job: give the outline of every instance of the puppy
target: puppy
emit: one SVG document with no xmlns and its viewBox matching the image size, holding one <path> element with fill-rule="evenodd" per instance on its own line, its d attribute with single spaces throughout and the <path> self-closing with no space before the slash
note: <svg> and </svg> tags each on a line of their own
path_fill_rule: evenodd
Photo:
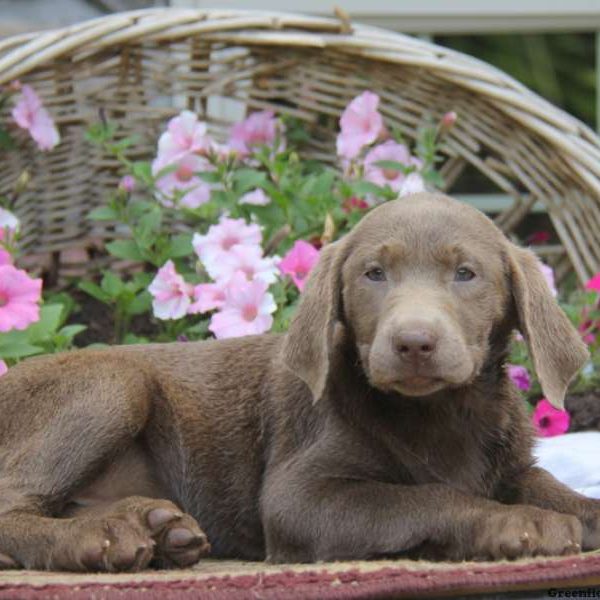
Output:
<svg viewBox="0 0 600 600">
<path fill-rule="evenodd" d="M 600 547 L 600 503 L 572 492 L 534 464 L 531 453 L 533 435 L 524 406 L 504 372 L 507 347 L 514 328 L 523 332 L 546 397 L 559 408 L 569 381 L 587 358 L 586 348 L 552 296 L 534 255 L 511 244 L 485 215 L 443 195 L 417 194 L 373 209 L 346 237 L 324 249 L 288 332 L 217 341 L 138 346 L 71 352 L 24 361 L 0 378 L 0 567 L 104 571 L 140 570 L 153 563 L 164 567 L 191 565 L 212 550 L 212 556 L 284 562 L 354 559 L 403 555 L 458 560 L 569 554 Z"/>
</svg>

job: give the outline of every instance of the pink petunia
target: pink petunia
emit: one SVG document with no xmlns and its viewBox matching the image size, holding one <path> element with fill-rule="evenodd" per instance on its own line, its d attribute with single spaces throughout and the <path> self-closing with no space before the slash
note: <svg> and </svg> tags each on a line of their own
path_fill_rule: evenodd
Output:
<svg viewBox="0 0 600 600">
<path fill-rule="evenodd" d="M 191 304 L 191 299 L 194 292 L 194 287 L 184 281 L 183 277 L 176 272 L 175 266 L 170 259 L 158 271 L 155 277 L 148 288 L 148 290 L 153 297 L 152 307 L 154 316 L 162 320 L 179 319 L 186 315 Z"/>
<path fill-rule="evenodd" d="M 259 206 L 264 206 L 268 205 L 271 201 L 270 197 L 266 195 L 264 191 L 259 188 L 253 190 L 242 195 L 239 200 L 239 204 L 243 204 Z"/>
<path fill-rule="evenodd" d="M 547 399 L 543 398 L 537 404 L 533 413 L 532 417 L 534 425 L 539 436 L 546 437 L 550 437 L 562 434 L 569 430 L 570 418 L 568 411 L 563 410 L 559 410 L 553 407 Z"/>
<path fill-rule="evenodd" d="M 517 365 L 509 364 L 507 367 L 507 373 L 509 378 L 517 388 L 524 391 L 528 391 L 531 387 L 531 383 L 529 373 L 527 369 L 521 365 Z"/>
<path fill-rule="evenodd" d="M 262 280 L 269 284 L 276 282 L 279 271 L 276 264 L 277 258 L 271 257 L 263 257 L 261 246 L 254 246 L 234 245 L 226 252 L 220 255 L 218 260 L 210 260 L 205 262 L 205 267 L 209 275 L 216 280 L 228 280 L 232 277 L 234 273 L 240 272 L 244 274 L 249 280 L 258 279 Z"/>
<path fill-rule="evenodd" d="M 0 246 L 0 266 L 13 264 L 12 263 L 13 261 L 12 256 L 8 251 Z"/>
<path fill-rule="evenodd" d="M 5 332 L 13 329 L 22 330 L 26 328 L 31 324 L 39 320 L 39 302 L 41 298 L 42 279 L 32 279 L 26 272 L 6 263 L 0 267 L 0 332 Z"/>
<path fill-rule="evenodd" d="M 350 102 L 342 114 L 340 121 L 340 133 L 336 140 L 337 153 L 341 158 L 350 159 L 356 158 L 362 149 L 376 141 L 384 131 L 384 126 L 382 117 L 378 111 L 379 97 L 373 92 L 365 91 Z"/>
<path fill-rule="evenodd" d="M 133 192 L 136 186 L 135 178 L 131 175 L 124 175 L 121 179 L 118 185 L 119 190 L 124 192 L 129 193 Z"/>
<path fill-rule="evenodd" d="M 0 359 L 0 376 L 5 375 L 8 370 L 8 368 L 5 362 L 3 362 L 5 361 Z"/>
<path fill-rule="evenodd" d="M 177 116 L 172 118 L 167 125 L 167 130 L 160 136 L 158 144 L 158 155 L 161 160 L 168 162 L 178 161 L 189 154 L 206 155 L 211 149 L 213 142 L 211 138 L 207 133 L 207 126 L 205 122 L 198 121 L 197 115 L 188 110 L 184 110 Z"/>
<path fill-rule="evenodd" d="M 593 291 L 600 293 L 600 272 L 599 272 L 586 282 L 585 287 L 586 290 Z"/>
<path fill-rule="evenodd" d="M 556 297 L 558 294 L 555 284 L 554 272 L 552 268 L 544 263 L 540 261 L 539 264 L 541 270 L 553 296 Z"/>
<path fill-rule="evenodd" d="M 426 190 L 425 186 L 425 182 L 423 178 L 420 174 L 416 172 L 412 172 L 406 176 L 400 187 L 399 196 L 402 197 L 422 192 Z"/>
<path fill-rule="evenodd" d="M 205 235 L 195 234 L 192 242 L 194 249 L 200 260 L 206 266 L 217 261 L 235 245 L 250 246 L 260 246 L 262 239 L 262 235 L 260 227 L 256 224 L 248 223 L 243 219 L 232 219 L 223 215 L 219 221 L 219 223 L 210 227 Z"/>
<path fill-rule="evenodd" d="M 55 147 L 60 141 L 60 137 L 57 129 L 49 113 L 44 107 L 40 98 L 30 85 L 22 85 L 20 95 L 12 111 L 12 116 L 17 125 L 22 128 L 27 130 L 38 146 L 42 150 L 49 150 Z"/>
<path fill-rule="evenodd" d="M 312 269 L 318 261 L 319 257 L 319 252 L 314 246 L 303 240 L 297 240 L 291 249 L 284 257 L 279 264 L 279 269 L 285 274 L 289 275 L 297 287 L 302 292 L 308 276 Z"/>
<path fill-rule="evenodd" d="M 365 167 L 364 179 L 382 187 L 388 185 L 396 192 L 400 192 L 408 177 L 405 173 L 400 170 L 383 168 L 374 164 L 383 161 L 391 161 L 402 164 L 407 168 L 419 168 L 423 165 L 418 158 L 412 156 L 407 146 L 398 143 L 392 140 L 387 141 L 375 147 L 366 155 L 364 163 Z M 414 187 L 414 180 L 411 186 Z M 422 185 L 422 178 L 420 181 Z"/>
<path fill-rule="evenodd" d="M 198 173 L 211 171 L 215 168 L 206 160 L 196 154 L 186 154 L 173 163 L 160 158 L 155 159 L 152 166 L 153 175 L 156 176 L 165 171 L 156 181 L 156 186 L 160 192 L 158 199 L 164 206 L 171 207 L 175 205 L 175 196 L 181 193 L 177 205 L 191 209 L 196 208 L 208 202 L 211 197 L 211 186 L 199 177 Z"/>
<path fill-rule="evenodd" d="M 236 273 L 225 287 L 225 301 L 221 310 L 212 316 L 209 329 L 219 339 L 264 333 L 272 327 L 273 321 L 272 313 L 277 309 L 273 296 L 267 292 L 268 284 L 258 279 L 250 281 L 241 273 Z"/>
<path fill-rule="evenodd" d="M 221 281 L 216 283 L 208 283 L 195 285 L 193 295 L 193 302 L 188 309 L 188 314 L 204 313 L 217 309 L 222 308 L 225 302 L 225 282 Z"/>
<path fill-rule="evenodd" d="M 261 111 L 253 113 L 243 121 L 234 125 L 232 128 L 228 144 L 229 148 L 233 150 L 242 156 L 246 156 L 256 149 L 262 146 L 270 146 L 275 142 L 278 133 L 281 129 L 280 123 L 272 111 Z M 283 144 L 279 149 L 283 151 Z"/>
</svg>

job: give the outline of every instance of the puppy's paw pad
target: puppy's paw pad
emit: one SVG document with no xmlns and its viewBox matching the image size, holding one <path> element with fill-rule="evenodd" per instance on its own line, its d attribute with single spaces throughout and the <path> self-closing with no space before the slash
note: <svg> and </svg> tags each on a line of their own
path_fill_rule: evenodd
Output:
<svg viewBox="0 0 600 600">
<path fill-rule="evenodd" d="M 148 512 L 147 519 L 149 526 L 153 531 L 157 531 L 161 529 L 166 525 L 176 520 L 181 519 L 182 513 L 178 511 L 166 508 L 156 508 Z"/>
</svg>

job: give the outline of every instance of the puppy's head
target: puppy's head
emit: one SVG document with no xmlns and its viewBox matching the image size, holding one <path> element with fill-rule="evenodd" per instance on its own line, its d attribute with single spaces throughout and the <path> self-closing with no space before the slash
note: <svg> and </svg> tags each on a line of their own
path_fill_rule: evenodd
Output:
<svg viewBox="0 0 600 600">
<path fill-rule="evenodd" d="M 326 248 L 308 282 L 299 308 L 286 337 L 283 354 L 284 363 L 309 385 L 316 401 L 322 396 L 326 388 L 340 331 L 355 344 L 362 368 L 371 385 L 385 392 L 417 397 L 428 395 L 448 387 L 462 387 L 474 381 L 490 356 L 491 341 L 498 328 L 512 325 L 520 329 L 525 337 L 545 394 L 555 406 L 561 406 L 568 383 L 587 358 L 587 349 L 551 294 L 534 255 L 513 245 L 487 217 L 475 209 L 441 195 L 419 194 L 384 204 L 367 215 L 349 235 Z"/>
</svg>

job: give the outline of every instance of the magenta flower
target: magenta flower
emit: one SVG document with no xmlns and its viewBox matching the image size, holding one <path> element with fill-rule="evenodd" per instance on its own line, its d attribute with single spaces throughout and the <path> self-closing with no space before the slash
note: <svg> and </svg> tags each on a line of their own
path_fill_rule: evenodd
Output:
<svg viewBox="0 0 600 600">
<path fill-rule="evenodd" d="M 235 151 L 242 156 L 245 156 L 261 146 L 271 146 L 276 139 L 278 131 L 282 127 L 272 111 L 262 111 L 253 113 L 243 121 L 234 125 L 231 130 L 230 138 L 228 144 L 229 148 Z"/>
<path fill-rule="evenodd" d="M 40 98 L 30 85 L 23 85 L 21 88 L 21 93 L 12 111 L 12 116 L 17 125 L 22 128 L 27 130 L 38 146 L 42 150 L 49 150 L 55 147 L 60 141 L 60 137 L 55 125 L 47 110 L 44 107 Z"/>
<path fill-rule="evenodd" d="M 186 315 L 191 304 L 191 299 L 194 292 L 193 286 L 185 282 L 182 276 L 177 273 L 173 263 L 170 259 L 158 271 L 155 277 L 148 288 L 148 290 L 153 297 L 152 307 L 154 316 L 162 320 L 177 319 L 181 318 Z"/>
<path fill-rule="evenodd" d="M 273 323 L 272 313 L 277 309 L 273 296 L 267 292 L 268 284 L 258 279 L 250 281 L 241 273 L 236 273 L 225 287 L 225 301 L 221 310 L 212 316 L 209 329 L 219 339 L 264 333 L 270 329 Z"/>
<path fill-rule="evenodd" d="M 337 153 L 341 158 L 350 159 L 357 157 L 361 150 L 374 142 L 382 135 L 385 130 L 382 117 L 378 111 L 379 96 L 372 92 L 365 91 L 350 102 L 342 114 L 340 121 L 340 133 L 336 140 Z"/>
<path fill-rule="evenodd" d="M 380 167 L 375 164 L 381 161 L 392 161 L 410 168 L 419 168 L 423 165 L 420 160 L 412 156 L 407 146 L 398 143 L 392 140 L 388 140 L 369 151 L 365 158 L 365 179 L 382 187 L 388 185 L 396 192 L 400 192 L 408 177 L 405 173 L 397 169 L 388 169 Z M 420 181 L 409 182 L 407 190 L 410 194 L 410 189 L 415 187 L 415 183 L 418 183 L 418 191 L 422 191 L 422 180 L 419 176 Z"/>
<path fill-rule="evenodd" d="M 271 201 L 270 197 L 266 195 L 264 191 L 259 188 L 253 190 L 242 195 L 239 200 L 239 204 L 245 204 L 259 206 L 264 206 L 268 205 Z"/>
<path fill-rule="evenodd" d="M 6 364 L 3 359 L 2 361 L 0 358 L 0 376 L 4 375 L 8 370 L 8 368 Z"/>
<path fill-rule="evenodd" d="M 570 417 L 568 412 L 564 410 L 559 410 L 553 407 L 547 399 L 543 398 L 537 404 L 532 416 L 533 422 L 539 436 L 546 437 L 550 437 L 562 434 L 568 430 L 570 422 Z"/>
<path fill-rule="evenodd" d="M 585 290 L 595 291 L 599 293 L 600 293 L 600 273 L 598 273 L 592 277 L 585 285 Z"/>
<path fill-rule="evenodd" d="M 195 154 L 185 154 L 175 162 L 166 161 L 160 157 L 154 160 L 152 167 L 153 176 L 157 176 L 166 169 L 165 173 L 157 179 L 156 186 L 160 192 L 158 199 L 164 206 L 171 207 L 175 204 L 175 195 L 181 194 L 178 201 L 178 206 L 194 209 L 209 201 L 211 197 L 211 185 L 199 178 L 198 173 L 211 171 L 215 168 L 206 160 Z"/>
<path fill-rule="evenodd" d="M 162 161 L 169 162 L 174 162 L 178 161 L 189 154 L 206 155 L 211 149 L 213 142 L 207 132 L 207 126 L 205 122 L 198 121 L 197 115 L 188 110 L 184 110 L 178 116 L 174 117 L 168 122 L 167 131 L 163 133 L 159 139 L 158 146 L 158 156 Z"/>
<path fill-rule="evenodd" d="M 525 367 L 519 365 L 507 364 L 507 373 L 510 379 L 517 388 L 524 391 L 528 391 L 531 387 L 531 383 L 530 378 L 528 371 Z"/>
<path fill-rule="evenodd" d="M 26 272 L 6 263 L 0 267 L 0 332 L 6 332 L 13 329 L 21 330 L 25 329 L 31 324 L 39 320 L 39 302 L 41 297 L 42 279 L 32 279 Z"/>
<path fill-rule="evenodd" d="M 551 267 L 540 261 L 539 262 L 540 268 L 548 285 L 553 296 L 556 297 L 558 294 L 555 284 L 554 273 L 553 269 Z"/>
<path fill-rule="evenodd" d="M 319 252 L 314 246 L 303 240 L 297 240 L 291 249 L 284 257 L 279 264 L 279 268 L 281 272 L 290 276 L 297 287 L 302 292 L 308 276 L 311 271 L 319 259 Z"/>
<path fill-rule="evenodd" d="M 225 302 L 225 281 L 214 283 L 208 283 L 196 285 L 193 292 L 193 302 L 188 309 L 188 314 L 204 313 L 217 309 L 222 308 Z"/>
<path fill-rule="evenodd" d="M 131 175 L 124 175 L 121 179 L 118 185 L 119 190 L 124 191 L 122 192 L 130 193 L 134 191 L 136 184 L 135 178 Z"/>
<path fill-rule="evenodd" d="M 193 247 L 201 262 L 208 268 L 214 263 L 218 262 L 232 247 L 238 245 L 247 246 L 260 246 L 262 239 L 261 228 L 256 224 L 248 223 L 243 219 L 233 219 L 223 216 L 217 225 L 212 225 L 205 235 L 195 234 L 192 241 Z"/>
</svg>

